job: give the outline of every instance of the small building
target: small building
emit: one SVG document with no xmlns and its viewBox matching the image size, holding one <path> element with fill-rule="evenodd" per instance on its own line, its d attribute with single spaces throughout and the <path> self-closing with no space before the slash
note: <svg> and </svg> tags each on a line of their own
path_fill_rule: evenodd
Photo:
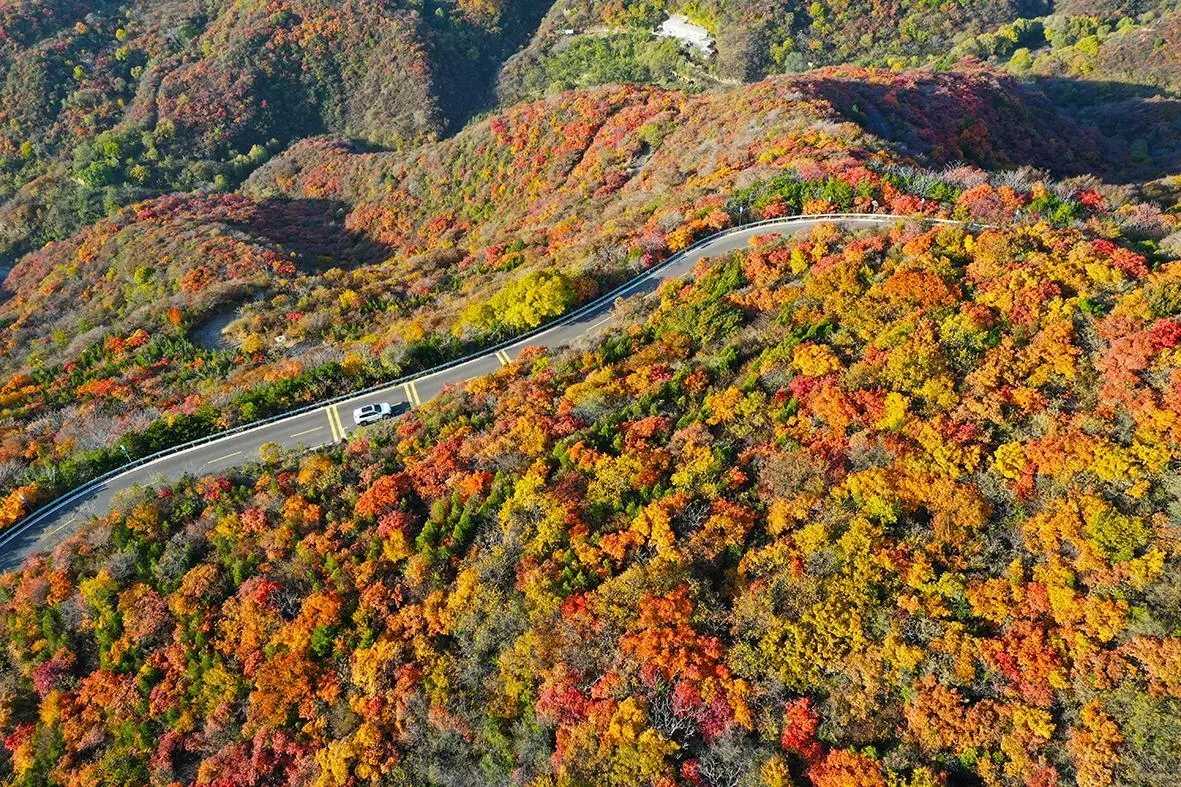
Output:
<svg viewBox="0 0 1181 787">
<path fill-rule="evenodd" d="M 654 33 L 658 36 L 676 38 L 685 45 L 698 51 L 705 56 L 712 56 L 715 51 L 715 41 L 707 29 L 691 21 L 683 15 L 675 14 L 669 16 Z"/>
</svg>

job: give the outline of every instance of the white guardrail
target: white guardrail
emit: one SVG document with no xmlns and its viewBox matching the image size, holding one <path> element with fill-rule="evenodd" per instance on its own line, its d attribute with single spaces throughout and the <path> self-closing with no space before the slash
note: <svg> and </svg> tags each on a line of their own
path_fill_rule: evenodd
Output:
<svg viewBox="0 0 1181 787">
<path fill-rule="evenodd" d="M 453 360 L 422 371 L 289 410 L 279 414 L 183 443 L 124 464 L 89 481 L 46 504 L 24 517 L 0 535 L 0 550 L 24 532 L 51 517 L 60 510 L 119 476 L 192 449 L 248 433 L 324 407 L 428 377 L 510 347 L 561 326 L 610 301 L 688 255 L 727 236 L 761 227 L 778 227 L 821 221 L 849 221 L 890 224 L 902 221 L 912 221 L 925 224 L 983 226 L 961 221 L 931 217 L 878 214 L 830 214 L 802 215 L 762 220 L 724 229 L 704 237 L 616 288 L 564 315 L 528 331 Z"/>
</svg>

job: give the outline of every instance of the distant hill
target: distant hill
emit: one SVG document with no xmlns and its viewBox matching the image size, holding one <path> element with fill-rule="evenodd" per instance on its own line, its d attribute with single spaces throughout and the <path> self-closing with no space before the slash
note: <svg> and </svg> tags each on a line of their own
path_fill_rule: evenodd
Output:
<svg viewBox="0 0 1181 787">
<path fill-rule="evenodd" d="M 414 3 L 379 0 L 285 0 L 263 4 L 191 0 L 80 3 L 63 0 L 17 0 L 0 9 L 0 199 L 0 259 L 59 238 L 123 205 L 159 192 L 230 187 L 263 160 L 298 138 L 331 131 L 382 146 L 403 147 L 432 139 L 488 104 L 490 79 L 501 59 L 527 38 L 543 8 L 532 0 L 496 5 L 442 3 L 428 16 Z"/>
<path fill-rule="evenodd" d="M 1060 110 L 1073 114 L 1081 124 L 1092 127 L 1131 153 L 1123 170 L 1100 174 L 1124 182 L 1139 182 L 1181 173 L 1181 4 L 1171 0 L 1119 3 L 1075 2 L 1057 3 L 1051 16 L 1013 21 L 980 35 L 964 35 L 947 54 L 936 61 L 947 67 L 967 57 L 986 60 L 1036 84 Z"/>
<path fill-rule="evenodd" d="M 774 74 L 844 63 L 898 68 L 974 56 L 1029 76 L 1067 75 L 1075 81 L 1098 75 L 1166 88 L 1175 83 L 1175 16 L 1162 16 L 1172 5 L 1164 0 L 1136 0 L 1117 4 L 1015 0 L 1000 2 L 829 2 L 773 4 L 744 0 L 693 3 L 444 0 L 427 8 L 410 0 L 276 0 L 267 4 L 208 0 L 72 2 L 68 0 L 14 0 L 0 9 L 0 271 L 22 254 L 64 237 L 124 206 L 162 193 L 231 190 L 266 160 L 302 138 L 328 133 L 381 149 L 405 150 L 456 132 L 475 114 L 565 89 L 615 83 L 647 84 L 691 92 L 736 85 Z M 671 13 L 685 14 L 716 42 L 709 55 L 652 32 Z M 1158 147 L 1167 135 L 1148 128 L 1136 138 L 1138 145 Z M 1028 64 L 1018 68 L 1008 62 L 1023 48 L 1033 47 Z M 1157 176 L 1159 167 L 1143 167 L 1135 177 Z"/>
<path fill-rule="evenodd" d="M 557 0 L 550 9 L 529 46 L 506 63 L 498 84 L 502 100 L 516 100 L 559 88 L 627 78 L 679 87 L 756 80 L 768 75 L 846 63 L 896 67 L 920 65 L 946 53 L 960 37 L 986 32 L 1017 19 L 1049 13 L 1052 4 L 1043 0 L 969 0 L 965 2 L 939 3 L 892 0 L 872 3 L 824 0 L 811 3 L 777 3 L 760 0 L 714 0 L 689 4 L 649 2 Z M 684 13 L 716 38 L 716 57 L 705 58 L 650 34 L 670 13 Z"/>
</svg>

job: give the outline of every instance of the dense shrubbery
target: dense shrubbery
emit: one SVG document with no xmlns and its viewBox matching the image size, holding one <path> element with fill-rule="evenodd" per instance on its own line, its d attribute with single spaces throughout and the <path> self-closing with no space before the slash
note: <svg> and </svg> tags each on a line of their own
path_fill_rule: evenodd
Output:
<svg viewBox="0 0 1181 787">
<path fill-rule="evenodd" d="M 328 453 L 308 454 L 135 496 L 47 555 L 0 579 L 0 723 L 14 781 L 276 783 L 733 784 L 893 785 L 1162 783 L 1181 766 L 1181 642 L 1179 638 L 1176 464 L 1181 460 L 1181 266 L 1085 231 L 1033 222 L 992 230 L 898 228 L 854 237 L 829 227 L 790 241 L 757 240 L 750 250 L 700 264 L 692 282 L 671 282 L 607 338 L 555 357 L 529 351 L 513 365 Z"/>
<path fill-rule="evenodd" d="M 1105 199 L 1088 187 L 1066 186 L 1055 191 L 1019 177 L 994 178 L 968 167 L 937 176 L 908 165 L 949 163 L 975 149 L 982 164 L 1037 159 L 1071 168 L 1095 151 L 1046 107 L 1025 100 L 1015 85 L 986 72 L 949 76 L 839 70 L 701 96 L 632 87 L 578 92 L 513 108 L 447 140 L 407 153 L 372 153 L 325 138 L 302 143 L 255 173 L 242 196 L 167 197 L 140 203 L 21 260 L 6 283 L 14 296 L 0 307 L 5 332 L 0 357 L 6 380 L 0 403 L 0 495 L 37 482 L 43 497 L 64 488 L 62 464 L 178 414 L 212 408 L 221 428 L 442 361 L 490 340 L 531 328 L 690 244 L 696 237 L 749 219 L 840 210 L 949 215 L 999 222 L 1032 211 L 1062 223 L 1089 218 Z M 1018 135 L 1002 112 L 985 114 L 968 130 L 942 121 L 957 106 L 1002 101 L 1029 119 Z M 835 106 L 854 107 L 922 157 L 912 159 L 844 118 Z"/>
</svg>

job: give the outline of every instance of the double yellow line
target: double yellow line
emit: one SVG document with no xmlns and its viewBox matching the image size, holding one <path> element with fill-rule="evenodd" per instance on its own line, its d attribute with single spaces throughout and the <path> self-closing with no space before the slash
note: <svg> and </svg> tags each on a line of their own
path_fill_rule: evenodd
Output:
<svg viewBox="0 0 1181 787">
<path fill-rule="evenodd" d="M 414 382 L 412 381 L 403 384 L 402 388 L 407 401 L 414 407 L 421 406 L 421 401 Z"/>
<path fill-rule="evenodd" d="M 341 420 L 339 412 L 336 405 L 328 405 L 325 409 L 326 414 L 332 434 L 333 442 L 339 442 L 345 438 L 347 434 Z"/>
<path fill-rule="evenodd" d="M 504 366 L 510 364 L 512 360 L 505 350 L 496 350 L 495 353 L 496 357 L 503 367 Z"/>
</svg>

